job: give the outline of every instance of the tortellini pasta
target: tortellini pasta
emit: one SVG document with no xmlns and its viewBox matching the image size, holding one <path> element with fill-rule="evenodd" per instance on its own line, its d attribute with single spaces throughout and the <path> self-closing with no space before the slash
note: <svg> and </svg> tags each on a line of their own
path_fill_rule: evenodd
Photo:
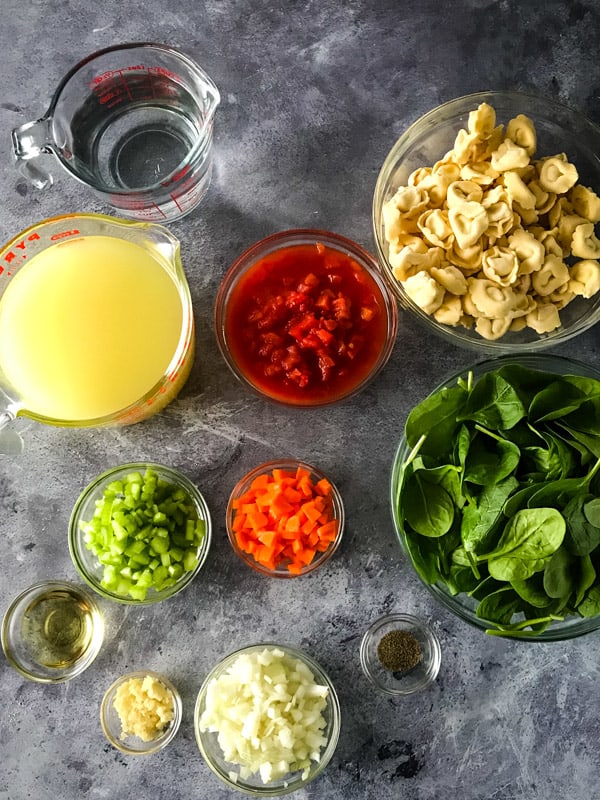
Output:
<svg viewBox="0 0 600 800">
<path fill-rule="evenodd" d="M 383 206 L 383 225 L 388 247 L 388 258 L 394 274 L 411 300 L 440 324 L 473 328 L 481 337 L 495 341 L 509 332 L 529 327 L 539 334 L 549 333 L 561 325 L 559 311 L 576 297 L 589 298 L 600 291 L 600 239 L 596 237 L 595 224 L 600 222 L 600 197 L 590 188 L 578 183 L 578 171 L 563 152 L 536 160 L 537 134 L 532 120 L 520 113 L 505 125 L 497 124 L 495 109 L 485 102 L 469 113 L 467 126 L 455 136 L 453 148 L 432 165 L 416 168 Z"/>
</svg>

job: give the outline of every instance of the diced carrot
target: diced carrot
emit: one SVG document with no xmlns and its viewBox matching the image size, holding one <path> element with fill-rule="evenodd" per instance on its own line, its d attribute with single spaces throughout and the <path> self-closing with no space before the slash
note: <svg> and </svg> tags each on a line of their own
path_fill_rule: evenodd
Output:
<svg viewBox="0 0 600 800">
<path fill-rule="evenodd" d="M 318 520 L 321 515 L 322 509 L 318 508 L 314 501 L 306 501 L 301 507 L 302 511 L 308 519 L 314 522 Z"/>
<path fill-rule="evenodd" d="M 250 489 L 255 490 L 265 488 L 269 485 L 270 482 L 268 473 L 262 473 L 254 478 L 251 484 Z"/>
<path fill-rule="evenodd" d="M 265 569 L 273 570 L 284 564 L 292 575 L 299 575 L 313 562 L 317 554 L 325 552 L 336 538 L 339 529 L 331 500 L 332 485 L 326 478 L 313 483 L 310 471 L 303 467 L 298 467 L 295 471 L 277 468 L 254 479 L 249 489 L 231 503 L 234 511 L 232 526 L 236 543 L 241 550 L 252 555 Z"/>
<path fill-rule="evenodd" d="M 232 527 L 234 531 L 239 532 L 243 530 L 246 526 L 246 515 L 239 513 L 235 515 L 233 520 Z"/>
<path fill-rule="evenodd" d="M 319 536 L 322 541 L 332 541 L 337 534 L 338 524 L 337 520 L 334 519 L 321 526 L 317 529 Z"/>
<path fill-rule="evenodd" d="M 296 503 L 300 502 L 302 498 L 302 494 L 291 486 L 287 486 L 283 493 L 286 499 L 291 503 Z"/>
<path fill-rule="evenodd" d="M 307 542 L 310 547 L 315 547 L 318 543 L 320 541 L 319 536 L 317 531 L 313 529 L 310 533 L 307 538 Z"/>
<path fill-rule="evenodd" d="M 330 482 L 326 478 L 322 478 L 315 486 L 315 490 L 319 495 L 327 496 L 331 494 L 332 488 Z"/>
<path fill-rule="evenodd" d="M 312 548 L 305 548 L 299 551 L 296 556 L 296 560 L 300 562 L 305 565 L 309 565 L 313 560 L 316 554 L 316 550 Z"/>
<path fill-rule="evenodd" d="M 259 531 L 263 529 L 267 525 L 268 521 L 267 515 L 262 512 L 255 508 L 246 515 L 246 520 L 248 525 L 255 530 Z"/>
<path fill-rule="evenodd" d="M 261 543 L 265 545 L 274 549 L 277 549 L 277 545 L 279 538 L 279 536 L 277 532 L 273 530 L 265 530 L 258 533 L 258 538 Z"/>
</svg>

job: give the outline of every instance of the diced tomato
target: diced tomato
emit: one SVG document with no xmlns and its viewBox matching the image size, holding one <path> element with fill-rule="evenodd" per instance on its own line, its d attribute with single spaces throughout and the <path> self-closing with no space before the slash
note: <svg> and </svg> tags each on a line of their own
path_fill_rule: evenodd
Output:
<svg viewBox="0 0 600 800">
<path fill-rule="evenodd" d="M 321 244 L 291 246 L 270 254 L 252 266 L 238 283 L 230 298 L 225 324 L 227 337 L 232 353 L 249 380 L 272 396 L 299 402 L 312 402 L 316 397 L 329 398 L 332 394 L 341 394 L 368 373 L 380 352 L 387 333 L 387 327 L 380 290 L 366 270 L 347 254 Z"/>
</svg>

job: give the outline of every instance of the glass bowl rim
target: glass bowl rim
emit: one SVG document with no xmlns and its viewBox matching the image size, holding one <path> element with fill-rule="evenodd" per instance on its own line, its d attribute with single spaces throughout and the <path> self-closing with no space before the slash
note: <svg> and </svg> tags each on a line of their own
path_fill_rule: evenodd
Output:
<svg viewBox="0 0 600 800">
<path fill-rule="evenodd" d="M 423 401 L 445 386 L 455 384 L 458 378 L 471 371 L 484 374 L 507 363 L 525 364 L 534 369 L 544 370 L 544 366 L 534 362 L 544 362 L 548 364 L 547 371 L 552 371 L 550 364 L 555 363 L 569 370 L 562 373 L 555 370 L 557 374 L 589 374 L 600 381 L 600 368 L 570 356 L 547 352 L 509 353 L 493 356 L 489 355 L 449 373 L 424 396 Z M 474 628 L 484 632 L 491 627 L 486 620 L 476 617 L 475 613 L 460 603 L 457 599 L 460 595 L 452 596 L 439 586 L 426 583 L 414 567 L 398 526 L 396 511 L 396 494 L 401 477 L 403 463 L 410 452 L 405 436 L 405 429 L 403 425 L 401 436 L 393 457 L 390 474 L 388 499 L 394 531 L 402 553 L 413 573 L 430 594 L 454 615 Z M 600 613 L 594 617 L 580 618 L 573 616 L 558 624 L 553 623 L 543 632 L 522 637 L 503 636 L 499 633 L 495 636 L 508 640 L 529 643 L 544 643 L 574 639 L 600 629 Z M 565 627 L 560 626 L 570 619 Z"/>
<path fill-rule="evenodd" d="M 341 543 L 345 527 L 345 511 L 342 496 L 335 483 L 320 469 L 301 459 L 283 458 L 262 462 L 243 475 L 235 484 L 229 496 L 226 507 L 225 516 L 227 536 L 234 553 L 248 566 L 263 575 L 284 580 L 303 577 L 315 571 L 329 560 L 338 549 Z M 300 468 L 308 469 L 312 475 L 317 476 L 319 480 L 325 478 L 330 484 L 332 488 L 332 501 L 335 519 L 339 522 L 338 534 L 327 550 L 315 557 L 311 563 L 298 574 L 294 574 L 285 569 L 270 570 L 253 559 L 252 555 L 244 552 L 238 545 L 232 528 L 233 516 L 233 510 L 232 503 L 251 483 L 258 476 L 278 468 L 287 469 Z"/>
<path fill-rule="evenodd" d="M 223 656 L 210 670 L 203 681 L 197 695 L 194 709 L 193 724 L 197 745 L 204 760 L 213 773 L 228 787 L 249 795 L 273 797 L 291 793 L 305 786 L 320 775 L 328 765 L 335 752 L 339 739 L 341 727 L 341 707 L 335 686 L 327 673 L 316 659 L 298 647 L 280 642 L 267 641 L 241 646 Z M 304 779 L 300 776 L 287 782 L 282 779 L 273 785 L 258 786 L 240 785 L 241 778 L 237 782 L 230 779 L 226 771 L 218 767 L 205 749 L 202 737 L 210 735 L 210 732 L 201 732 L 199 726 L 200 717 L 203 709 L 208 686 L 211 681 L 222 673 L 242 654 L 262 650 L 266 648 L 281 649 L 286 656 L 298 659 L 311 669 L 317 681 L 323 681 L 328 689 L 326 712 L 331 719 L 331 734 L 321 753 L 320 762 L 311 762 L 310 774 Z"/>
<path fill-rule="evenodd" d="M 560 101 L 527 91 L 489 89 L 454 97 L 428 110 L 408 124 L 394 142 L 387 154 L 378 173 L 373 194 L 371 213 L 371 225 L 377 259 L 389 290 L 402 308 L 411 313 L 421 326 L 445 340 L 463 348 L 489 356 L 507 354 L 523 354 L 542 351 L 561 344 L 590 329 L 600 321 L 600 305 L 575 321 L 566 329 L 562 327 L 549 334 L 541 334 L 527 342 L 506 342 L 503 336 L 497 340 L 488 340 L 482 337 L 470 337 L 457 326 L 443 325 L 418 307 L 405 293 L 399 283 L 391 274 L 392 269 L 387 256 L 386 245 L 381 236 L 381 211 L 389 181 L 399 162 L 399 156 L 410 143 L 415 134 L 423 129 L 433 129 L 437 117 L 465 105 L 474 107 L 481 102 L 488 102 L 493 105 L 494 101 L 530 103 L 546 106 L 548 115 L 553 111 L 568 115 L 591 134 L 598 137 L 600 146 L 600 126 L 582 112 Z"/>
<path fill-rule="evenodd" d="M 182 719 L 183 711 L 182 698 L 176 686 L 161 673 L 151 670 L 135 670 L 124 673 L 113 681 L 103 694 L 100 709 L 100 720 L 103 733 L 110 744 L 123 753 L 130 755 L 148 755 L 159 751 L 172 741 L 178 730 Z M 116 690 L 130 679 L 142 678 L 150 676 L 164 685 L 170 693 L 173 699 L 174 717 L 162 734 L 149 742 L 143 742 L 144 747 L 136 749 L 130 747 L 126 744 L 126 740 L 121 740 L 118 735 L 114 735 L 107 721 L 108 709 L 110 703 L 114 698 Z"/>
<path fill-rule="evenodd" d="M 388 284 L 376 258 L 360 244 L 340 234 L 326 230 L 310 228 L 291 228 L 273 233 L 251 244 L 232 262 L 220 282 L 214 306 L 213 323 L 219 350 L 230 371 L 242 385 L 254 395 L 279 406 L 301 409 L 311 409 L 325 407 L 346 401 L 360 393 L 378 375 L 388 362 L 395 344 L 399 318 L 397 301 Z M 350 256 L 370 275 L 380 295 L 386 319 L 387 335 L 384 346 L 368 374 L 357 384 L 341 395 L 334 395 L 332 399 L 324 399 L 301 403 L 278 398 L 263 391 L 250 380 L 238 366 L 230 350 L 225 333 L 225 324 L 228 298 L 238 280 L 252 268 L 258 259 L 286 247 L 314 244 L 320 242 Z"/>
<path fill-rule="evenodd" d="M 30 585 L 17 594 L 9 604 L 3 616 L 0 631 L 1 645 L 8 663 L 22 676 L 37 683 L 52 684 L 64 683 L 76 677 L 85 671 L 93 662 L 99 653 L 104 642 L 104 625 L 103 616 L 95 597 L 84 587 L 69 580 L 63 579 L 45 579 Z M 34 672 L 24 667 L 14 654 L 12 642 L 10 635 L 10 625 L 18 608 L 29 596 L 34 597 L 38 596 L 42 590 L 51 588 L 58 589 L 68 589 L 74 591 L 82 596 L 90 606 L 94 615 L 99 622 L 99 631 L 94 631 L 90 648 L 86 653 L 85 657 L 78 659 L 72 667 L 65 671 L 58 671 L 56 676 Z"/>
<path fill-rule="evenodd" d="M 204 496 L 197 486 L 182 472 L 175 468 L 150 460 L 124 463 L 108 469 L 94 477 L 83 489 L 73 505 L 68 524 L 68 544 L 72 561 L 81 578 L 98 594 L 105 599 L 126 605 L 140 606 L 149 605 L 166 600 L 183 590 L 193 581 L 204 565 L 209 553 L 212 536 L 212 518 Z M 89 572 L 80 554 L 83 547 L 81 532 L 78 527 L 81 511 L 97 491 L 121 473 L 144 470 L 147 468 L 153 469 L 159 473 L 172 479 L 173 483 L 183 488 L 188 494 L 205 525 L 205 534 L 202 542 L 198 548 L 198 563 L 192 571 L 183 574 L 177 582 L 160 593 L 155 591 L 143 600 L 118 595 L 100 585 L 100 580 Z"/>
</svg>

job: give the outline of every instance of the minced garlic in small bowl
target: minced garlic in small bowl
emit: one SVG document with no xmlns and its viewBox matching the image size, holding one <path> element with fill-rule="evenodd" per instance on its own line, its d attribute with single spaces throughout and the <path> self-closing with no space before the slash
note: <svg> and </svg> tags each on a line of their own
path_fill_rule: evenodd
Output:
<svg viewBox="0 0 600 800">
<path fill-rule="evenodd" d="M 181 721 L 182 705 L 179 693 L 174 685 L 163 676 L 150 670 L 126 673 L 117 679 L 106 692 L 102 701 L 100 714 L 103 731 L 111 744 L 125 754 L 134 755 L 142 755 L 156 752 L 166 746 L 174 737 Z"/>
</svg>

